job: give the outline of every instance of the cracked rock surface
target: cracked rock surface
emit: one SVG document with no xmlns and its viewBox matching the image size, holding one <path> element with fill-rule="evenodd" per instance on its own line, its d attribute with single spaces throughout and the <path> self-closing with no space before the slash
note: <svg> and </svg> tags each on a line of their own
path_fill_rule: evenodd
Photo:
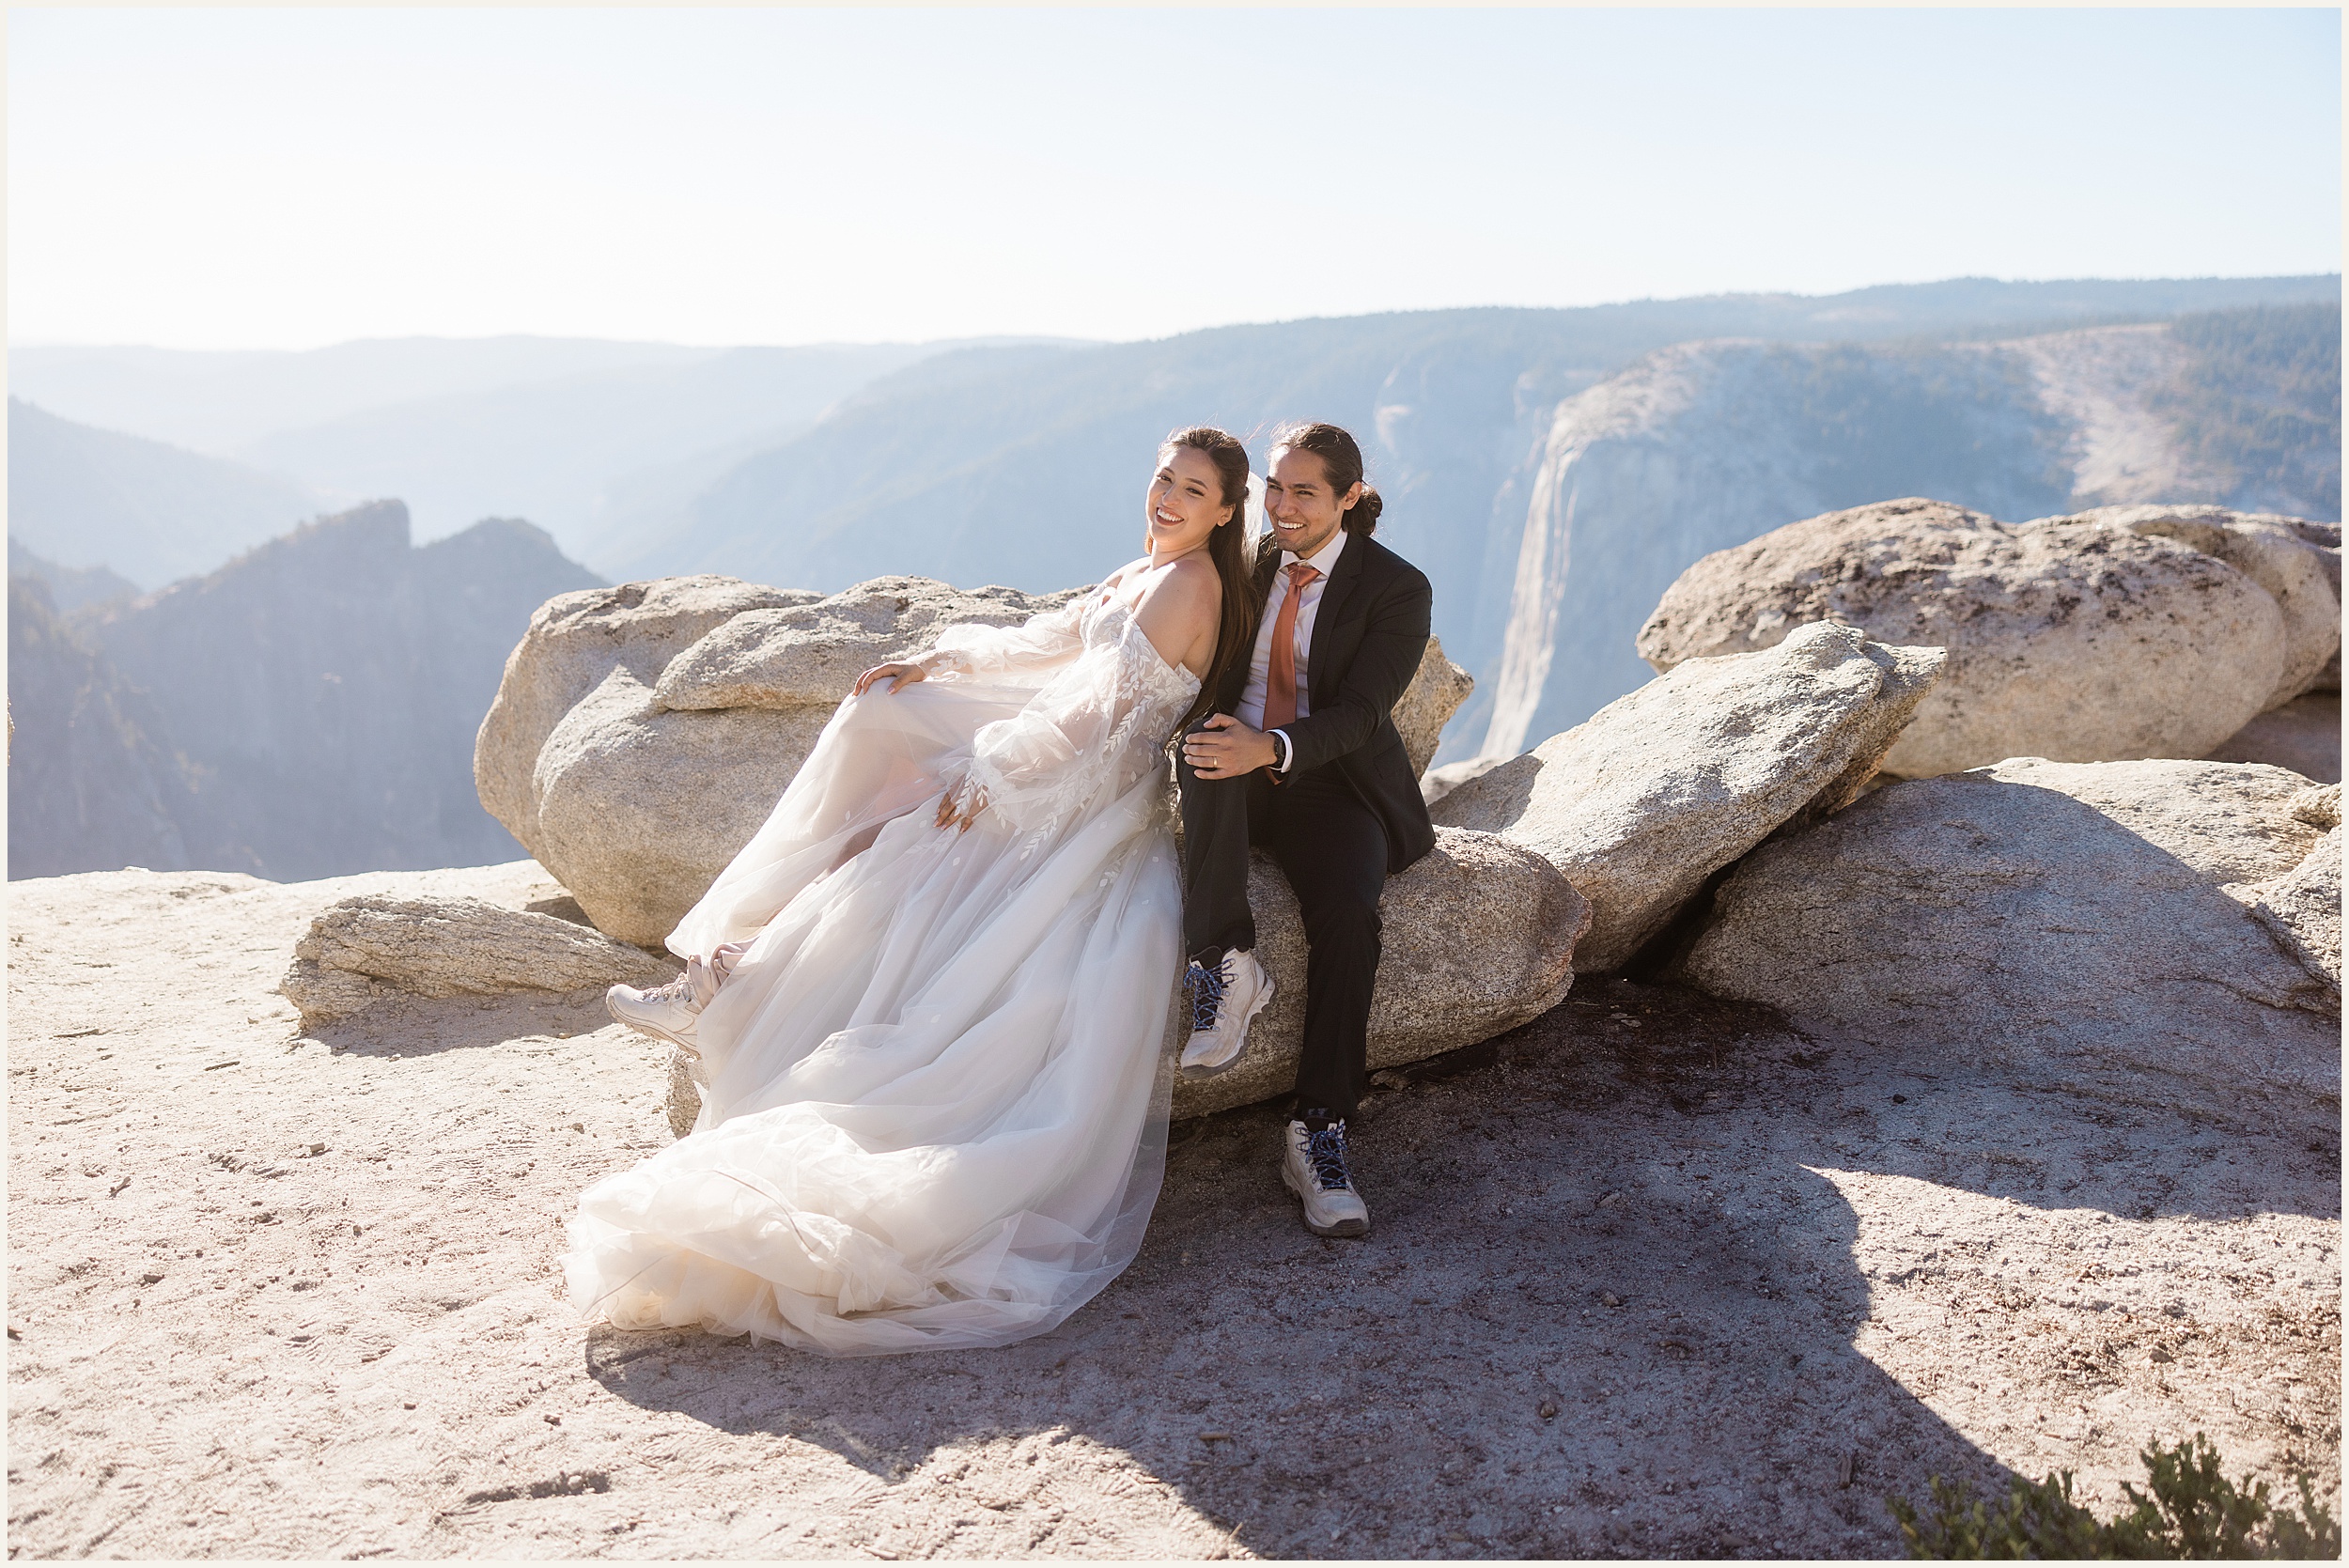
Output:
<svg viewBox="0 0 2349 1568">
<path fill-rule="evenodd" d="M 2215 528 L 2232 561 L 2165 534 L 2139 532 L 2094 514 L 2013 524 L 1944 502 L 1909 497 L 1809 518 L 1696 561 L 1671 585 L 1638 635 L 1639 653 L 1661 672 L 1692 659 L 1768 647 L 1811 622 L 1842 622 L 1886 644 L 1941 646 L 1950 655 L 1943 675 L 1884 761 L 1884 770 L 1908 779 L 1941 774 L 2025 755 L 2079 762 L 2208 755 L 2258 714 L 2321 679 L 2324 658 L 2339 649 L 2339 600 L 2325 580 L 2322 548 L 2294 536 Z M 2267 567 L 2284 556 L 2295 567 L 2290 613 L 2247 567 L 2285 585 Z"/>
<path fill-rule="evenodd" d="M 2103 1058 L 2145 1074 L 2149 1084 L 2186 1079 L 2255 1101 L 2339 1110 L 2341 1080 L 2337 900 L 2329 937 L 2325 927 L 2326 846 L 2338 865 L 2339 785 L 2318 786 L 2282 768 L 2165 760 L 2072 765 L 2019 757 L 1970 772 L 1890 784 L 1809 831 L 1762 846 L 1723 882 L 1681 972 L 1708 992 L 1778 1007 L 1803 1025 L 1950 1051 L 2055 1063 Z"/>
<path fill-rule="evenodd" d="M 295 962 L 281 984 L 281 992 L 300 1009 L 305 1028 L 318 1028 L 399 991 L 434 999 L 525 991 L 599 993 L 614 984 L 657 985 L 675 975 L 677 966 L 661 956 L 610 939 L 584 924 L 531 908 L 512 908 L 474 896 L 408 897 L 368 893 L 339 899 L 319 913 L 295 949 Z M 564 902 L 561 891 L 549 880 L 539 897 L 549 905 Z"/>
</svg>

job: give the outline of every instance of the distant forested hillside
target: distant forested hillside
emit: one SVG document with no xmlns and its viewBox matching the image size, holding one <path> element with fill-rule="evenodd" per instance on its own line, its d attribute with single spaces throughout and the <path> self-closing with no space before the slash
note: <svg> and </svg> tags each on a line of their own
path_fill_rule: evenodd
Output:
<svg viewBox="0 0 2349 1568">
<path fill-rule="evenodd" d="M 2154 391 L 2149 405 L 2173 422 L 2180 446 L 2220 478 L 2230 505 L 2335 520 L 2341 516 L 2341 311 L 2336 302 L 2190 314 L 2175 319 L 2170 331 L 2192 356 L 2176 379 Z"/>
</svg>

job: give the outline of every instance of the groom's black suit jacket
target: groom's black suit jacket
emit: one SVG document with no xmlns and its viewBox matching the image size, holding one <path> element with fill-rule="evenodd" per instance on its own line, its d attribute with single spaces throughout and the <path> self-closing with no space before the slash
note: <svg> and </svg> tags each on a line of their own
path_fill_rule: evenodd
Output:
<svg viewBox="0 0 2349 1568">
<path fill-rule="evenodd" d="M 1388 874 L 1400 871 L 1434 847 L 1435 829 L 1391 713 L 1423 659 L 1430 632 L 1432 588 L 1423 573 L 1369 536 L 1349 536 L 1317 602 L 1304 675 L 1309 715 L 1283 726 L 1293 744 L 1292 779 L 1309 769 L 1329 768 L 1345 782 L 1380 821 L 1388 843 Z M 1218 711 L 1234 712 L 1245 689 L 1250 669 L 1244 660 L 1227 674 L 1217 694 Z M 1267 539 L 1253 577 L 1259 607 L 1268 599 L 1282 551 Z"/>
</svg>

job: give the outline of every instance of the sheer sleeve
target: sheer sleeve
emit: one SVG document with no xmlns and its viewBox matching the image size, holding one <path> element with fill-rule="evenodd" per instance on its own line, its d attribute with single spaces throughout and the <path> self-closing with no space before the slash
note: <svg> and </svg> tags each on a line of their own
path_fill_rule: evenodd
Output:
<svg viewBox="0 0 2349 1568">
<path fill-rule="evenodd" d="M 1015 628 L 966 623 L 950 626 L 938 639 L 934 649 L 945 659 L 945 668 L 979 678 L 1042 675 L 1074 661 L 1083 649 L 1081 622 L 1088 598 L 1081 593 L 1059 608 L 1042 613 Z"/>
<path fill-rule="evenodd" d="M 967 777 L 972 802 L 997 814 L 1019 832 L 1044 829 L 1083 805 L 1102 789 L 1122 794 L 1159 758 L 1159 748 L 1188 696 L 1139 629 L 1128 622 L 1124 634 L 1086 648 L 1039 690 L 1017 715 L 978 729 Z"/>
</svg>

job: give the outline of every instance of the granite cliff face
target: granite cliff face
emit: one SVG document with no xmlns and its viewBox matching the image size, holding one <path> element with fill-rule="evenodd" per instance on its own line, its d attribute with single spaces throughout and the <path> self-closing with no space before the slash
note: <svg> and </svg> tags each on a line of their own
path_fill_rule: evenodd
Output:
<svg viewBox="0 0 2349 1568">
<path fill-rule="evenodd" d="M 1676 345 L 1559 404 L 1527 477 L 1511 596 L 1486 706 L 1464 714 L 1447 761 L 1461 755 L 1509 756 L 1577 722 L 1649 676 L 1633 644 L 1641 618 L 1689 564 L 1797 520 L 1901 495 L 1929 495 L 1999 517 L 2030 518 L 2109 504 L 2209 502 L 2329 519 L 2339 510 L 2338 345 L 2328 434 L 2305 365 L 2260 346 L 2278 332 L 2310 353 L 2340 331 L 2338 311 L 2312 307 L 2300 314 L 2263 312 L 1945 345 L 1794 345 L 1738 340 Z"/>
<path fill-rule="evenodd" d="M 596 582 L 530 524 L 495 519 L 423 548 L 412 548 L 405 506 L 385 501 L 317 521 L 253 551 L 210 575 L 74 618 L 70 634 L 28 615 L 22 635 L 35 652 L 11 659 L 9 696 L 22 725 L 11 758 L 10 875 L 167 864 L 294 877 L 511 860 L 519 849 L 477 802 L 471 771 L 474 733 L 496 692 L 506 656 L 545 598 Z M 86 801 L 119 798 L 162 805 L 91 813 Z M 139 737 L 91 752 L 101 732 Z"/>
<path fill-rule="evenodd" d="M 45 584 L 34 576 L 11 574 L 8 608 L 8 759 L 9 876 L 15 878 L 134 864 L 157 871 L 187 870 L 192 865 L 181 823 L 194 808 L 195 781 L 186 764 L 157 739 L 163 729 L 160 710 L 60 619 Z"/>
</svg>

